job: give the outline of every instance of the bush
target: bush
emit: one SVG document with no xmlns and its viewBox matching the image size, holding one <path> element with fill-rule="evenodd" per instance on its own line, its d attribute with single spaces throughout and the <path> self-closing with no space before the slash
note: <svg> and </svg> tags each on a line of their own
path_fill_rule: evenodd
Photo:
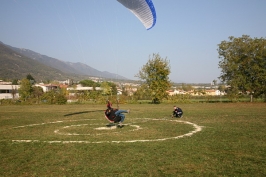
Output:
<svg viewBox="0 0 266 177">
<path fill-rule="evenodd" d="M 55 98 L 55 104 L 66 104 L 67 103 L 67 99 L 64 95 L 60 94 L 58 94 Z"/>
<path fill-rule="evenodd" d="M 67 98 L 61 93 L 55 92 L 57 91 L 52 90 L 52 91 L 47 92 L 43 94 L 41 98 L 43 103 L 52 104 L 66 104 L 67 102 Z"/>
</svg>

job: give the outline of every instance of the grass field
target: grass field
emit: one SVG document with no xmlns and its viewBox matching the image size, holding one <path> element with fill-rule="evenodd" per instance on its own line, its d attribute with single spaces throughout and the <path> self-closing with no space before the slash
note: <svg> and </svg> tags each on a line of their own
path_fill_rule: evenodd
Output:
<svg viewBox="0 0 266 177">
<path fill-rule="evenodd" d="M 266 103 L 200 103 L 198 104 L 186 104 L 178 105 L 185 111 L 182 119 L 175 119 L 170 117 L 173 105 L 162 104 L 158 105 L 146 104 L 130 104 L 120 105 L 121 109 L 131 109 L 130 114 L 126 114 L 125 124 L 123 128 L 113 128 L 106 129 L 107 120 L 103 116 L 104 105 L 45 105 L 23 106 L 0 106 L 0 177 L 25 176 L 25 177 L 38 176 L 68 177 L 81 176 L 185 176 L 266 176 Z"/>
</svg>

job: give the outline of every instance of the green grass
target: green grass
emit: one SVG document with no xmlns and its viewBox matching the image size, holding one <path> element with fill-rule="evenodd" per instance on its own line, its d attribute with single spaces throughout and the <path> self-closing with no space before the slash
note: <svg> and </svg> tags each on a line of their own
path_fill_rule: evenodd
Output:
<svg viewBox="0 0 266 177">
<path fill-rule="evenodd" d="M 205 103 L 203 104 L 186 104 L 178 105 L 184 110 L 184 117 L 180 119 L 174 119 L 170 117 L 173 105 L 162 104 L 158 105 L 144 104 L 130 104 L 120 105 L 121 109 L 131 109 L 130 114 L 126 114 L 125 127 L 107 130 L 98 130 L 94 128 L 104 127 L 108 123 L 103 116 L 104 105 L 47 105 L 25 106 L 0 106 L 0 176 L 6 177 L 19 176 L 70 176 L 157 176 L 260 176 L 266 176 L 266 103 Z M 190 136 L 175 139 L 170 138 L 181 136 L 194 130 L 194 126 L 179 121 L 179 120 L 193 123 L 202 127 L 202 130 Z M 39 140 L 36 142 L 15 142 L 11 140 Z M 70 141 L 75 141 L 75 143 L 66 143 Z M 171 139 L 156 141 L 165 138 Z M 128 142 L 133 140 L 137 142 Z"/>
</svg>

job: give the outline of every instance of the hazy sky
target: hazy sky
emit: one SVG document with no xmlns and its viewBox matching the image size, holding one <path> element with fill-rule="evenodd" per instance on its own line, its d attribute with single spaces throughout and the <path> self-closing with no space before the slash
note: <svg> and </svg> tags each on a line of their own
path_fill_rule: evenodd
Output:
<svg viewBox="0 0 266 177">
<path fill-rule="evenodd" d="M 150 56 L 154 53 L 159 53 L 162 58 L 167 58 L 170 62 L 171 70 L 170 79 L 174 82 L 197 83 L 209 83 L 218 77 L 221 71 L 218 67 L 219 57 L 218 59 L 217 45 L 230 36 L 240 37 L 244 34 L 260 38 L 266 38 L 266 0 L 153 0 L 157 16 L 157 23 L 151 30 L 146 30 L 139 20 L 127 9 L 115 0 L 0 0 L 0 41 L 11 46 L 29 49 L 47 56 L 70 62 L 81 62 L 101 71 L 107 71 L 124 76 L 129 79 L 137 79 L 135 76 L 142 66 L 146 64 Z"/>
</svg>

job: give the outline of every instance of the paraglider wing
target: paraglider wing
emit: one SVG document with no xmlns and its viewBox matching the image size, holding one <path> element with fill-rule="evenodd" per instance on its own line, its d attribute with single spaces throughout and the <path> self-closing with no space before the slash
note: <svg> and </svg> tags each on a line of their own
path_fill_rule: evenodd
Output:
<svg viewBox="0 0 266 177">
<path fill-rule="evenodd" d="M 131 11 L 143 24 L 147 30 L 151 29 L 154 26 L 156 22 L 156 13 L 152 0 L 116 0 L 119 2 Z"/>
</svg>

